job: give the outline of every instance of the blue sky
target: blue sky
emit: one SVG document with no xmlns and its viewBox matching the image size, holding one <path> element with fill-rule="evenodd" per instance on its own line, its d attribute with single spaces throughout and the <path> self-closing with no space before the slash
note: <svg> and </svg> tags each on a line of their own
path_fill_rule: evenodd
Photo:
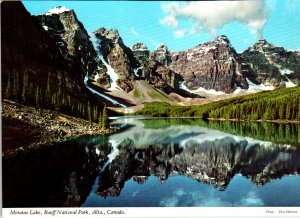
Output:
<svg viewBox="0 0 300 218">
<path fill-rule="evenodd" d="M 170 50 L 177 51 L 189 49 L 201 43 L 212 40 L 218 35 L 227 35 L 233 46 L 240 52 L 246 49 L 261 37 L 265 38 L 270 42 L 276 45 L 281 46 L 291 50 L 300 50 L 300 0 L 291 0 L 287 1 L 279 0 L 268 0 L 264 1 L 246 1 L 190 2 L 163 2 L 157 1 L 153 2 L 149 1 L 144 2 L 124 1 L 95 1 L 22 1 L 28 11 L 33 15 L 46 13 L 51 8 L 57 6 L 64 6 L 74 10 L 78 18 L 83 24 L 89 33 L 103 27 L 107 29 L 114 28 L 118 30 L 125 44 L 130 47 L 137 42 L 143 42 L 150 50 L 154 50 L 160 43 L 165 43 Z"/>
</svg>

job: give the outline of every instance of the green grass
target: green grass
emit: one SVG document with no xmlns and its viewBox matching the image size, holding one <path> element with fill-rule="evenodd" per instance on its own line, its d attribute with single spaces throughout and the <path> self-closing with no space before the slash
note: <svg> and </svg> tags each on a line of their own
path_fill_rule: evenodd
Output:
<svg viewBox="0 0 300 218">
<path fill-rule="evenodd" d="M 152 91 L 148 92 L 148 94 L 151 98 L 159 100 L 163 102 L 168 102 L 169 100 L 167 97 L 156 91 Z"/>
<path fill-rule="evenodd" d="M 136 86 L 133 92 L 134 97 L 141 99 L 144 99 L 144 95 Z"/>
</svg>

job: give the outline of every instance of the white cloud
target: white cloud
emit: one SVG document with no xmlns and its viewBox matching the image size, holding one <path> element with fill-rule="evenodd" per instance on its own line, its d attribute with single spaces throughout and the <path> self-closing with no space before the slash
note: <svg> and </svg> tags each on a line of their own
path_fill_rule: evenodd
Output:
<svg viewBox="0 0 300 218">
<path fill-rule="evenodd" d="M 178 22 L 176 18 L 177 11 L 180 10 L 180 7 L 178 3 L 168 3 L 170 4 L 166 4 L 162 5 L 162 9 L 168 14 L 164 19 L 160 20 L 160 22 L 161 24 L 170 26 L 174 28 L 178 26 Z"/>
<path fill-rule="evenodd" d="M 210 34 L 215 35 L 217 30 L 225 25 L 235 21 L 242 23 L 249 27 L 252 33 L 258 36 L 261 36 L 263 28 L 268 18 L 269 11 L 266 6 L 264 1 L 260 0 L 255 1 L 209 1 L 191 2 L 179 4 L 180 3 L 171 3 L 162 5 L 162 10 L 167 14 L 160 22 L 161 24 L 169 26 L 173 28 L 177 28 L 180 22 L 179 18 L 184 19 L 188 19 L 192 18 L 194 21 L 194 25 L 188 33 L 197 33 L 204 30 L 208 31 Z"/>
<path fill-rule="evenodd" d="M 186 32 L 185 30 L 176 30 L 174 33 L 175 37 L 178 38 L 183 38 L 185 36 Z"/>
</svg>

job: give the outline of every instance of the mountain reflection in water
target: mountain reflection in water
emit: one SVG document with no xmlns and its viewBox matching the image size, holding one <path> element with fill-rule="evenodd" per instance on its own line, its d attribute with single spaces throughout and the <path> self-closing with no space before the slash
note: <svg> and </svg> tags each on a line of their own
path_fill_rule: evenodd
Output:
<svg viewBox="0 0 300 218">
<path fill-rule="evenodd" d="M 250 181 L 257 186 L 261 186 L 270 181 L 281 178 L 285 175 L 296 175 L 300 170 L 300 148 L 284 144 L 277 144 L 270 142 L 257 140 L 249 137 L 238 136 L 215 130 L 193 125 L 180 125 L 180 124 L 154 128 L 147 128 L 145 120 L 129 119 L 123 120 L 115 120 L 114 125 L 121 125 L 125 123 L 132 126 L 132 127 L 123 132 L 111 135 L 108 141 L 117 144 L 118 154 L 111 163 L 100 176 L 98 186 L 90 195 L 91 201 L 88 199 L 82 206 L 94 206 L 99 203 L 95 195 L 103 197 L 116 197 L 120 195 L 127 183 L 135 182 L 139 184 L 146 184 L 153 188 L 153 176 L 157 178 L 161 183 L 165 183 L 169 179 L 174 180 L 178 180 L 178 176 L 185 176 L 179 181 L 188 180 L 183 182 L 185 186 L 193 181 L 198 181 L 203 184 L 208 184 L 215 187 L 219 192 L 228 188 L 228 184 L 234 179 L 244 182 Z M 132 204 L 123 202 L 126 206 L 168 206 L 168 203 L 162 203 L 146 204 L 145 199 Z M 151 199 L 151 194 L 156 196 L 165 191 L 151 192 L 150 195 L 144 195 Z M 234 205 L 214 202 L 211 206 Z M 111 198 L 107 202 L 113 201 L 114 205 L 122 206 L 123 205 Z M 178 206 L 189 205 L 186 200 L 181 203 L 177 202 Z M 257 201 L 252 201 L 253 205 L 259 206 L 264 204 Z M 241 205 L 248 205 L 245 200 L 240 202 Z M 195 190 L 190 192 L 194 194 L 200 190 Z M 110 205 L 100 200 L 106 206 Z M 206 200 L 203 205 L 209 205 Z M 247 193 L 251 197 L 253 193 Z M 150 180 L 149 184 L 145 181 Z"/>
<path fill-rule="evenodd" d="M 236 130 L 220 131 L 201 124 L 196 120 L 184 119 L 169 123 L 158 119 L 148 120 L 129 118 L 113 120 L 113 125 L 127 127 L 122 131 L 111 135 L 107 138 L 100 137 L 93 137 L 77 139 L 78 147 L 74 146 L 75 140 L 64 147 L 78 151 L 76 164 L 70 162 L 67 172 L 68 178 L 60 177 L 59 182 L 65 181 L 64 195 L 59 206 L 80 206 L 85 207 L 114 206 L 230 206 L 299 206 L 300 196 L 300 147 L 280 139 L 280 143 L 255 139 L 248 135 L 230 134 Z M 69 163 L 68 158 L 59 164 Z M 292 127 L 293 131 L 299 127 Z M 56 177 L 54 171 L 52 176 Z"/>
</svg>

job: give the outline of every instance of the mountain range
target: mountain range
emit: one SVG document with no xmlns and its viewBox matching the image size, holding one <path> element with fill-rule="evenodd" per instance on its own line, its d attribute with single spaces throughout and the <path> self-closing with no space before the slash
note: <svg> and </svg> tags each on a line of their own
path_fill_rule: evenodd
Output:
<svg viewBox="0 0 300 218">
<path fill-rule="evenodd" d="M 29 75 L 29 80 L 35 86 L 46 87 L 49 83 L 51 95 L 59 91 L 56 95 L 66 95 L 74 101 L 85 104 L 98 105 L 106 104 L 113 107 L 124 107 L 139 105 L 145 102 L 161 101 L 176 104 L 200 104 L 214 100 L 265 90 L 271 90 L 277 88 L 299 86 L 300 82 L 300 52 L 287 50 L 269 43 L 266 39 L 260 39 L 252 46 L 241 53 L 237 52 L 225 35 L 219 36 L 212 41 L 200 44 L 185 51 L 170 51 L 166 45 L 162 44 L 154 51 L 150 51 L 141 41 L 130 47 L 125 45 L 117 29 L 107 29 L 102 27 L 92 33 L 88 33 L 77 17 L 75 11 L 60 6 L 50 9 L 46 14 L 31 16 L 21 3 L 5 3 L 3 13 L 3 52 L 2 69 L 3 73 L 2 86 L 7 88 L 12 72 L 18 71 L 18 78 L 24 77 L 25 73 Z M 12 18 L 11 18 L 11 14 L 18 14 Z"/>
</svg>

